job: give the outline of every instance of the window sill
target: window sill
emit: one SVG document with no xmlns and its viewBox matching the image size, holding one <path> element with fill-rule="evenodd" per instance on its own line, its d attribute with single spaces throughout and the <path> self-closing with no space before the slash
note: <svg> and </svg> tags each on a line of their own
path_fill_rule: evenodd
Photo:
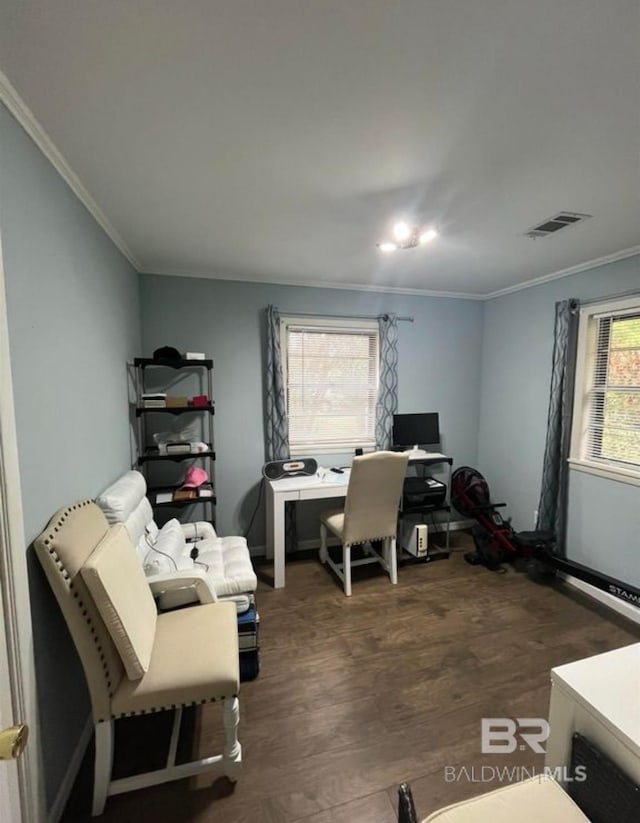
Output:
<svg viewBox="0 0 640 823">
<path fill-rule="evenodd" d="M 584 459 L 570 458 L 568 460 L 571 470 L 579 471 L 619 482 L 635 485 L 640 485 L 640 470 L 630 469 L 614 466 L 610 464 L 602 464 Z"/>
</svg>

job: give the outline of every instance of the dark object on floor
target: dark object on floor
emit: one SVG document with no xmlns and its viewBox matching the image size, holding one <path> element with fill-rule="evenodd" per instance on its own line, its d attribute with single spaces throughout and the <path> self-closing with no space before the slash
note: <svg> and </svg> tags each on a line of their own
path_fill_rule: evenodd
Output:
<svg viewBox="0 0 640 823">
<path fill-rule="evenodd" d="M 554 534 L 542 531 L 515 532 L 509 519 L 504 519 L 498 509 L 504 507 L 507 503 L 496 503 L 491 500 L 489 488 L 485 479 L 479 471 L 470 467 L 460 467 L 452 474 L 451 493 L 452 503 L 463 516 L 475 518 L 477 524 L 473 529 L 475 552 L 465 555 L 465 559 L 472 564 L 481 564 L 494 571 L 501 571 L 503 562 L 511 562 L 520 557 L 527 559 L 551 554 L 554 543 Z"/>
<path fill-rule="evenodd" d="M 534 558 L 528 561 L 526 565 L 526 572 L 529 578 L 535 582 L 542 584 L 552 582 L 556 577 L 556 569 L 542 559 Z"/>
<path fill-rule="evenodd" d="M 578 733 L 574 733 L 573 738 L 570 775 L 575 778 L 568 784 L 568 793 L 592 823 L 636 823 L 640 818 L 640 788 L 603 753 L 586 738 Z M 587 776 L 585 780 L 576 779 L 575 774 L 577 768 Z"/>
<path fill-rule="evenodd" d="M 255 603 L 255 599 L 252 595 L 250 608 L 243 613 L 239 614 L 237 618 L 238 626 L 240 681 L 248 681 L 258 677 L 260 669 L 260 644 L 259 640 L 260 618 Z"/>
<path fill-rule="evenodd" d="M 401 783 L 398 789 L 398 823 L 418 823 L 418 820 L 410 786 L 406 783 Z"/>
<path fill-rule="evenodd" d="M 475 551 L 471 552 L 465 554 L 465 560 L 473 565 L 482 565 L 493 571 L 505 571 L 501 564 L 510 560 L 509 555 L 505 549 L 493 543 L 490 532 L 482 526 L 477 525 L 472 528 L 472 535 L 475 547 Z"/>
<path fill-rule="evenodd" d="M 258 677 L 260 670 L 260 653 L 259 648 L 251 651 L 244 651 L 239 653 L 240 681 L 243 682 L 250 681 L 255 679 Z"/>
</svg>

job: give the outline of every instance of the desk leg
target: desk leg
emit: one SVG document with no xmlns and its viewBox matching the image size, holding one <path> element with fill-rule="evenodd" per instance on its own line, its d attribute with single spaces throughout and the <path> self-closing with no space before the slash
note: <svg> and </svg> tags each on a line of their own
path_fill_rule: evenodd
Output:
<svg viewBox="0 0 640 823">
<path fill-rule="evenodd" d="M 266 559 L 272 559 L 274 554 L 274 514 L 275 504 L 274 493 L 270 482 L 265 480 L 266 492 L 265 519 L 266 518 L 265 540 L 266 544 Z"/>
<path fill-rule="evenodd" d="M 284 588 L 285 582 L 285 500 L 274 496 L 274 505 L 272 509 L 273 523 L 273 532 L 274 588 Z"/>
<path fill-rule="evenodd" d="M 265 509 L 266 515 L 266 557 L 273 560 L 274 588 L 283 588 L 285 584 L 285 506 L 287 498 L 286 493 L 279 494 L 275 493 L 270 482 L 266 481 L 266 505 Z"/>
<path fill-rule="evenodd" d="M 267 548 L 267 560 L 273 559 L 273 589 L 284 589 L 284 509 L 287 499 L 286 494 L 276 494 L 273 490 L 271 483 L 267 483 L 267 503 L 266 508 L 267 530 L 266 538 Z"/>
</svg>

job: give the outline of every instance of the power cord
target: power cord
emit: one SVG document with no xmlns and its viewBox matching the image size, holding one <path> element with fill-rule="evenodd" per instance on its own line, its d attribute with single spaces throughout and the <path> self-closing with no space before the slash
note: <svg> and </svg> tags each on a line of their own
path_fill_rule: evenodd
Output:
<svg viewBox="0 0 640 823">
<path fill-rule="evenodd" d="M 173 557 L 169 554 L 157 548 L 154 544 L 150 542 L 147 534 L 145 534 L 145 541 L 149 548 L 156 553 L 164 556 L 170 560 L 173 565 L 175 570 L 178 571 L 178 567 L 176 562 Z"/>
<path fill-rule="evenodd" d="M 250 533 L 258 510 L 262 499 L 265 480 L 263 476 L 260 483 L 258 497 L 254 510 L 250 519 L 249 524 L 243 535 L 244 539 L 248 539 L 249 533 Z"/>
</svg>

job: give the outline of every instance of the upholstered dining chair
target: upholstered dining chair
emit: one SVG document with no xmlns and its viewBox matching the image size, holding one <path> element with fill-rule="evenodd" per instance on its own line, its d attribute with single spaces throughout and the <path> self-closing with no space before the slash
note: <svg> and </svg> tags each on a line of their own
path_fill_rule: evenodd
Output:
<svg viewBox="0 0 640 823">
<path fill-rule="evenodd" d="M 80 657 L 90 693 L 95 736 L 93 815 L 102 814 L 107 796 L 198 774 L 221 766 L 224 774 L 234 782 L 241 764 L 241 747 L 237 739 L 239 674 L 236 608 L 233 602 L 212 602 L 159 614 L 126 528 L 120 524 L 110 526 L 100 508 L 88 499 L 58 511 L 35 542 L 35 550 L 59 604 Z M 174 722 L 166 768 L 113 780 L 114 720 L 127 716 L 165 711 L 174 710 Z M 174 764 L 183 707 L 222 700 L 225 738 L 223 754 L 179 765 Z"/>
<path fill-rule="evenodd" d="M 343 583 L 345 595 L 351 596 L 351 567 L 375 562 L 380 564 L 388 573 L 392 584 L 397 583 L 396 537 L 398 509 L 408 462 L 408 454 L 386 451 L 381 451 L 353 458 L 344 508 L 327 510 L 320 515 L 320 561 L 329 566 Z M 342 563 L 334 562 L 327 547 L 327 532 L 332 532 L 342 542 Z M 382 554 L 373 546 L 367 546 L 367 557 L 353 561 L 351 557 L 351 549 L 353 545 L 376 543 L 382 541 Z"/>
<path fill-rule="evenodd" d="M 503 785 L 499 788 L 442 808 L 422 819 L 422 823 L 511 823 L 515 821 L 522 823 L 537 823 L 542 820 L 546 823 L 590 823 L 589 819 L 572 798 L 550 775 L 541 774 L 527 780 Z M 627 806 L 626 800 L 621 805 L 616 797 L 607 797 L 606 785 L 599 782 L 596 791 L 601 799 L 599 805 L 603 813 L 592 819 L 603 823 L 619 823 L 638 820 L 638 804 Z M 398 823 L 419 823 L 409 786 L 404 782 L 399 788 Z M 630 803 L 634 802 L 631 794 Z"/>
</svg>

